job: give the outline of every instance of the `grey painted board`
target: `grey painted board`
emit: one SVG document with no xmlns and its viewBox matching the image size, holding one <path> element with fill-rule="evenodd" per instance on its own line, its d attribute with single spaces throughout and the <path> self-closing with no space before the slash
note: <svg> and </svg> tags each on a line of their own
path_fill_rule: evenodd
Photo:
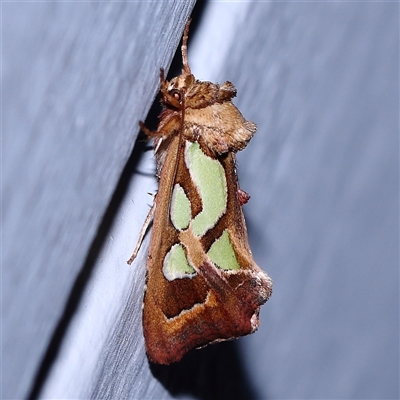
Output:
<svg viewBox="0 0 400 400">
<path fill-rule="evenodd" d="M 131 150 L 138 131 L 137 121 L 145 117 L 157 91 L 159 67 L 169 65 L 179 40 L 181 31 L 194 2 L 170 2 L 2 2 L 2 286 L 2 398 L 22 398 L 28 394 L 50 340 L 62 315 L 73 285 L 82 269 L 90 247 Z"/>
<path fill-rule="evenodd" d="M 253 35 L 237 36 L 235 48 L 231 52 L 225 76 L 239 87 L 238 104 L 246 116 L 258 123 L 258 134 L 239 158 L 242 187 L 253 195 L 246 211 L 255 258 L 275 280 L 274 293 L 269 303 L 262 308 L 260 332 L 244 340 L 247 365 L 257 385 L 259 398 L 399 398 L 399 18 L 399 3 L 332 2 L 274 3 L 251 3 L 245 26 L 256 28 Z"/>
</svg>

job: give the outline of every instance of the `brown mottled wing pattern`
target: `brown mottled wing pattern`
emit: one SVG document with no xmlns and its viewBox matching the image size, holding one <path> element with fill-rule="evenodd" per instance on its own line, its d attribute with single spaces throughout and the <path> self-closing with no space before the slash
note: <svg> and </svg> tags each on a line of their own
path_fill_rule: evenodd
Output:
<svg viewBox="0 0 400 400">
<path fill-rule="evenodd" d="M 188 23 L 185 29 L 182 47 L 183 73 L 170 81 L 165 80 L 161 69 L 161 101 L 164 107 L 156 133 L 140 125 L 147 135 L 155 139 L 155 150 L 158 166 L 159 190 L 155 198 L 155 213 L 147 266 L 146 289 L 144 298 L 143 325 L 148 356 L 154 363 L 167 364 L 180 360 L 187 351 L 210 343 L 234 338 L 254 332 L 259 324 L 258 317 L 260 306 L 267 301 L 271 293 L 272 283 L 269 277 L 254 263 L 248 243 L 247 231 L 241 207 L 250 197 L 238 187 L 234 154 L 245 147 L 256 131 L 256 125 L 245 119 L 231 101 L 236 94 L 236 88 L 228 81 L 221 85 L 196 80 L 191 73 L 187 60 L 187 47 Z M 203 234 L 196 236 L 191 225 L 181 230 L 176 229 L 171 220 L 171 199 L 175 184 L 179 184 L 190 204 L 191 220 L 202 211 L 202 199 L 197 186 L 193 183 L 185 161 L 185 144 L 196 143 L 198 151 L 220 171 L 222 165 L 226 180 L 223 191 L 227 196 L 227 202 L 223 201 L 225 208 Z M 172 246 L 182 248 L 187 261 L 195 271 L 187 276 L 175 275 L 168 281 L 163 272 L 164 261 Z M 231 246 L 229 251 L 236 259 L 235 268 L 221 269 L 211 261 L 211 248 L 224 231 Z"/>
<path fill-rule="evenodd" d="M 147 266 L 147 281 L 144 302 L 143 323 L 147 352 L 152 361 L 162 364 L 167 364 L 177 361 L 190 349 L 203 346 L 212 342 L 230 339 L 251 333 L 257 329 L 259 307 L 270 297 L 271 283 L 268 277 L 254 262 L 248 244 L 247 233 L 241 208 L 238 197 L 238 185 L 235 170 L 235 157 L 233 153 L 227 153 L 218 157 L 225 170 L 228 184 L 227 211 L 220 219 L 214 228 L 210 229 L 201 239 L 184 237 L 175 229 L 170 220 L 170 201 L 172 189 L 177 181 L 184 188 L 192 205 L 192 218 L 202 210 L 198 195 L 184 163 L 183 148 L 178 134 L 171 140 L 160 176 L 160 188 L 155 200 L 156 207 Z M 192 278 L 185 278 L 168 281 L 162 273 L 163 261 L 171 246 L 179 242 L 188 243 L 186 251 L 189 256 L 193 251 L 192 259 L 203 260 L 199 265 L 194 265 L 198 275 Z M 225 273 L 209 260 L 204 260 L 204 253 L 208 251 L 216 237 L 220 236 L 227 228 L 241 269 L 236 272 Z"/>
</svg>

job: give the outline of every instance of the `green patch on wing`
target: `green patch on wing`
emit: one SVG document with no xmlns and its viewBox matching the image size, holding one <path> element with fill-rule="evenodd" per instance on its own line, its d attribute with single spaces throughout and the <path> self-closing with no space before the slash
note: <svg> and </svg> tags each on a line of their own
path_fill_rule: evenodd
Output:
<svg viewBox="0 0 400 400">
<path fill-rule="evenodd" d="M 171 202 L 170 214 L 172 223 L 177 230 L 182 230 L 186 229 L 189 225 L 191 217 L 191 207 L 190 202 L 183 189 L 179 184 L 175 184 L 172 195 Z"/>
<path fill-rule="evenodd" d="M 219 161 L 205 155 L 197 142 L 187 142 L 185 154 L 185 161 L 189 171 L 192 180 L 195 184 L 202 200 L 203 209 L 192 221 L 191 225 L 194 233 L 197 237 L 201 237 L 210 229 L 215 226 L 218 221 L 226 211 L 227 205 L 227 183 L 224 169 Z"/>
<path fill-rule="evenodd" d="M 183 246 L 180 244 L 176 244 L 171 247 L 164 260 L 163 267 L 163 273 L 167 280 L 171 281 L 175 279 L 188 278 L 186 277 L 192 278 L 196 273 L 192 266 L 189 265 Z"/>
<path fill-rule="evenodd" d="M 211 260 L 220 268 L 224 270 L 236 270 L 241 268 L 238 262 L 227 230 L 224 230 L 223 234 L 216 240 L 214 242 L 207 253 Z"/>
</svg>

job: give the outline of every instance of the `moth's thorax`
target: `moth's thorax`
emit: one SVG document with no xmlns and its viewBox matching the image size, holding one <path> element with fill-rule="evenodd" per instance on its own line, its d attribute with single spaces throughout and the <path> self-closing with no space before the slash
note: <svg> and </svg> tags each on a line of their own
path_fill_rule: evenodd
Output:
<svg viewBox="0 0 400 400">
<path fill-rule="evenodd" d="M 249 121 L 245 120 L 241 113 L 231 101 L 236 94 L 236 89 L 229 81 L 220 85 L 209 82 L 196 80 L 192 74 L 183 73 L 169 81 L 163 80 L 161 84 L 161 100 L 165 108 L 160 117 L 159 127 L 157 131 L 164 141 L 169 141 L 173 135 L 181 135 L 186 139 L 199 142 L 206 154 L 222 155 L 230 151 L 237 152 L 245 147 L 256 131 L 256 125 Z"/>
</svg>

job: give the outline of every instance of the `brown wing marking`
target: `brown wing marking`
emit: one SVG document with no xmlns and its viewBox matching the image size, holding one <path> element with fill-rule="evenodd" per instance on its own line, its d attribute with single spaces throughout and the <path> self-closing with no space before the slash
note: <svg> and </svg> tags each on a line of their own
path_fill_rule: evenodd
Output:
<svg viewBox="0 0 400 400">
<path fill-rule="evenodd" d="M 243 216 L 237 193 L 238 189 L 234 155 L 231 153 L 220 157 L 230 183 L 228 191 L 228 200 L 227 211 L 214 228 L 205 234 L 203 238 L 197 238 L 190 229 L 179 232 L 171 225 L 169 214 L 169 201 L 158 205 L 156 197 L 156 212 L 148 262 L 147 289 L 145 295 L 145 307 L 143 311 L 143 321 L 147 350 L 150 359 L 162 364 L 167 364 L 177 361 L 191 348 L 200 347 L 209 343 L 233 338 L 251 333 L 258 327 L 258 315 L 260 306 L 267 300 L 271 292 L 271 280 L 254 262 L 247 241 L 247 234 Z M 174 138 L 171 143 L 163 169 L 159 192 L 163 193 L 163 198 L 170 199 L 173 186 L 178 181 L 186 191 L 191 203 L 196 205 L 191 208 L 193 218 L 201 209 L 201 202 L 184 163 L 183 151 L 176 151 L 179 141 Z M 217 234 L 227 228 L 241 268 L 236 272 L 224 272 L 211 262 L 206 252 Z M 184 245 L 188 259 L 198 273 L 194 277 L 167 281 L 162 272 L 162 263 L 168 251 L 172 245 L 179 242 Z M 178 163 L 176 177 L 172 172 L 170 160 L 172 154 L 180 154 L 173 164 Z"/>
</svg>

